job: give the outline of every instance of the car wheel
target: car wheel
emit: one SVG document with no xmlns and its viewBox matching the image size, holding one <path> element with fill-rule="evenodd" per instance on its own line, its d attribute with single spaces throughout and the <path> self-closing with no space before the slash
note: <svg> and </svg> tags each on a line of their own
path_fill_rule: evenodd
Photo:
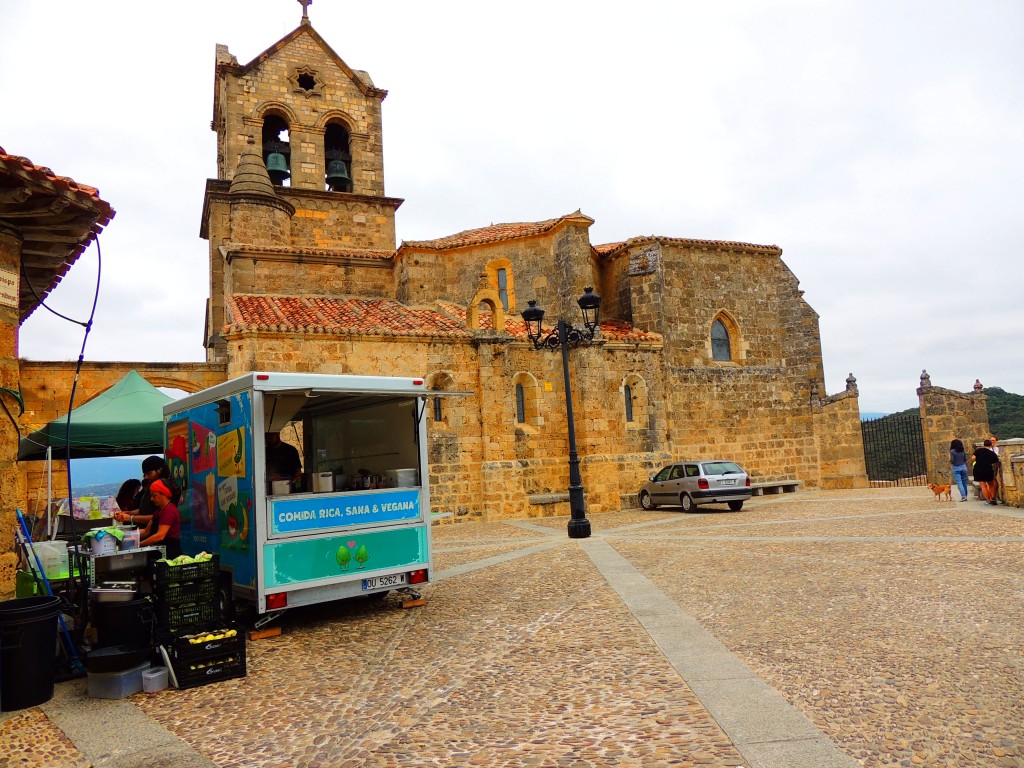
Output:
<svg viewBox="0 0 1024 768">
<path fill-rule="evenodd" d="M 728 506 L 730 510 L 735 512 L 741 510 L 743 506 L 744 501 L 729 501 Z"/>
<path fill-rule="evenodd" d="M 684 512 L 691 512 L 696 506 L 693 501 L 689 494 L 683 493 L 680 498 L 680 505 Z"/>
<path fill-rule="evenodd" d="M 645 510 L 653 510 L 658 506 L 653 501 L 650 495 L 647 491 L 641 491 L 639 495 L 639 500 L 641 507 Z"/>
</svg>

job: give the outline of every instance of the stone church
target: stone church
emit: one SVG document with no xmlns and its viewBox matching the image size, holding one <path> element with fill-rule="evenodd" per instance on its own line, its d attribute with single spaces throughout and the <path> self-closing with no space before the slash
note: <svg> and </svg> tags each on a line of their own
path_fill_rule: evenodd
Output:
<svg viewBox="0 0 1024 768">
<path fill-rule="evenodd" d="M 217 46 L 212 129 L 217 133 L 217 177 L 206 184 L 201 234 L 209 243 L 208 362 L 225 364 L 228 379 L 251 370 L 425 376 L 431 389 L 470 393 L 459 397 L 435 397 L 427 410 L 435 512 L 490 517 L 567 514 L 567 424 L 560 354 L 533 349 L 520 314 L 531 298 L 545 309 L 549 328 L 560 318 L 580 323 L 577 299 L 588 286 L 602 297 L 599 332 L 593 343 L 572 350 L 570 360 L 576 431 L 589 510 L 617 510 L 662 463 L 673 458 L 711 456 L 739 461 L 758 484 L 791 481 L 811 488 L 866 485 L 855 381 L 837 396 L 825 397 L 818 319 L 776 246 L 673 237 L 636 237 L 613 243 L 592 244 L 588 231 L 594 220 L 578 210 L 541 221 L 491 225 L 432 240 L 395 242 L 395 215 L 403 201 L 385 193 L 382 103 L 387 94 L 367 73 L 350 67 L 314 28 L 304 12 L 300 26 L 249 62 L 241 65 L 225 46 Z"/>
</svg>

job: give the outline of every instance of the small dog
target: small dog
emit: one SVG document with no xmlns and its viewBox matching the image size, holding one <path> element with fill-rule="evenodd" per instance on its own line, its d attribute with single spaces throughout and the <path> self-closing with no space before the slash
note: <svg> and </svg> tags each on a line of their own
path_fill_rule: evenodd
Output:
<svg viewBox="0 0 1024 768">
<path fill-rule="evenodd" d="M 939 485 L 929 484 L 928 486 L 933 492 L 936 501 L 941 501 L 944 494 L 946 501 L 952 501 L 951 494 L 951 485 Z"/>
</svg>

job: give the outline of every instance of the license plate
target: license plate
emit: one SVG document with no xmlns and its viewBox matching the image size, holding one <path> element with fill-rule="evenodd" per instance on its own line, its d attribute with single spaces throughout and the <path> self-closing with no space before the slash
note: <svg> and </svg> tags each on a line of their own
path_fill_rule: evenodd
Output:
<svg viewBox="0 0 1024 768">
<path fill-rule="evenodd" d="M 721 486 L 733 486 L 737 484 L 737 479 L 725 479 L 721 480 L 717 483 Z"/>
<path fill-rule="evenodd" d="M 363 579 L 362 582 L 362 590 L 369 590 L 399 586 L 406 584 L 406 574 L 400 574 L 388 575 Z"/>
</svg>

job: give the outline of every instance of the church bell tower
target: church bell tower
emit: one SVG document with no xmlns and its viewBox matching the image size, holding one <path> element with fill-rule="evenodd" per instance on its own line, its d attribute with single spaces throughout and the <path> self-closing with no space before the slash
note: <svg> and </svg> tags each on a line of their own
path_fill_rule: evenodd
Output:
<svg viewBox="0 0 1024 768">
<path fill-rule="evenodd" d="M 383 164 L 381 105 L 388 92 L 375 86 L 367 72 L 351 69 L 311 25 L 308 11 L 311 0 L 299 0 L 303 10 L 299 26 L 250 62 L 241 65 L 224 44 L 216 47 L 214 106 L 211 127 L 217 134 L 217 178 L 207 181 L 201 235 L 210 245 L 210 292 L 206 332 L 207 360 L 223 362 L 226 352 L 221 332 L 226 319 L 225 302 L 231 293 L 280 293 L 285 284 L 291 294 L 317 290 L 317 281 L 296 282 L 289 266 L 315 258 L 321 264 L 341 268 L 353 254 L 387 252 L 395 250 L 395 212 L 403 200 L 385 196 Z M 245 180 L 235 179 L 241 170 Z"/>
</svg>

